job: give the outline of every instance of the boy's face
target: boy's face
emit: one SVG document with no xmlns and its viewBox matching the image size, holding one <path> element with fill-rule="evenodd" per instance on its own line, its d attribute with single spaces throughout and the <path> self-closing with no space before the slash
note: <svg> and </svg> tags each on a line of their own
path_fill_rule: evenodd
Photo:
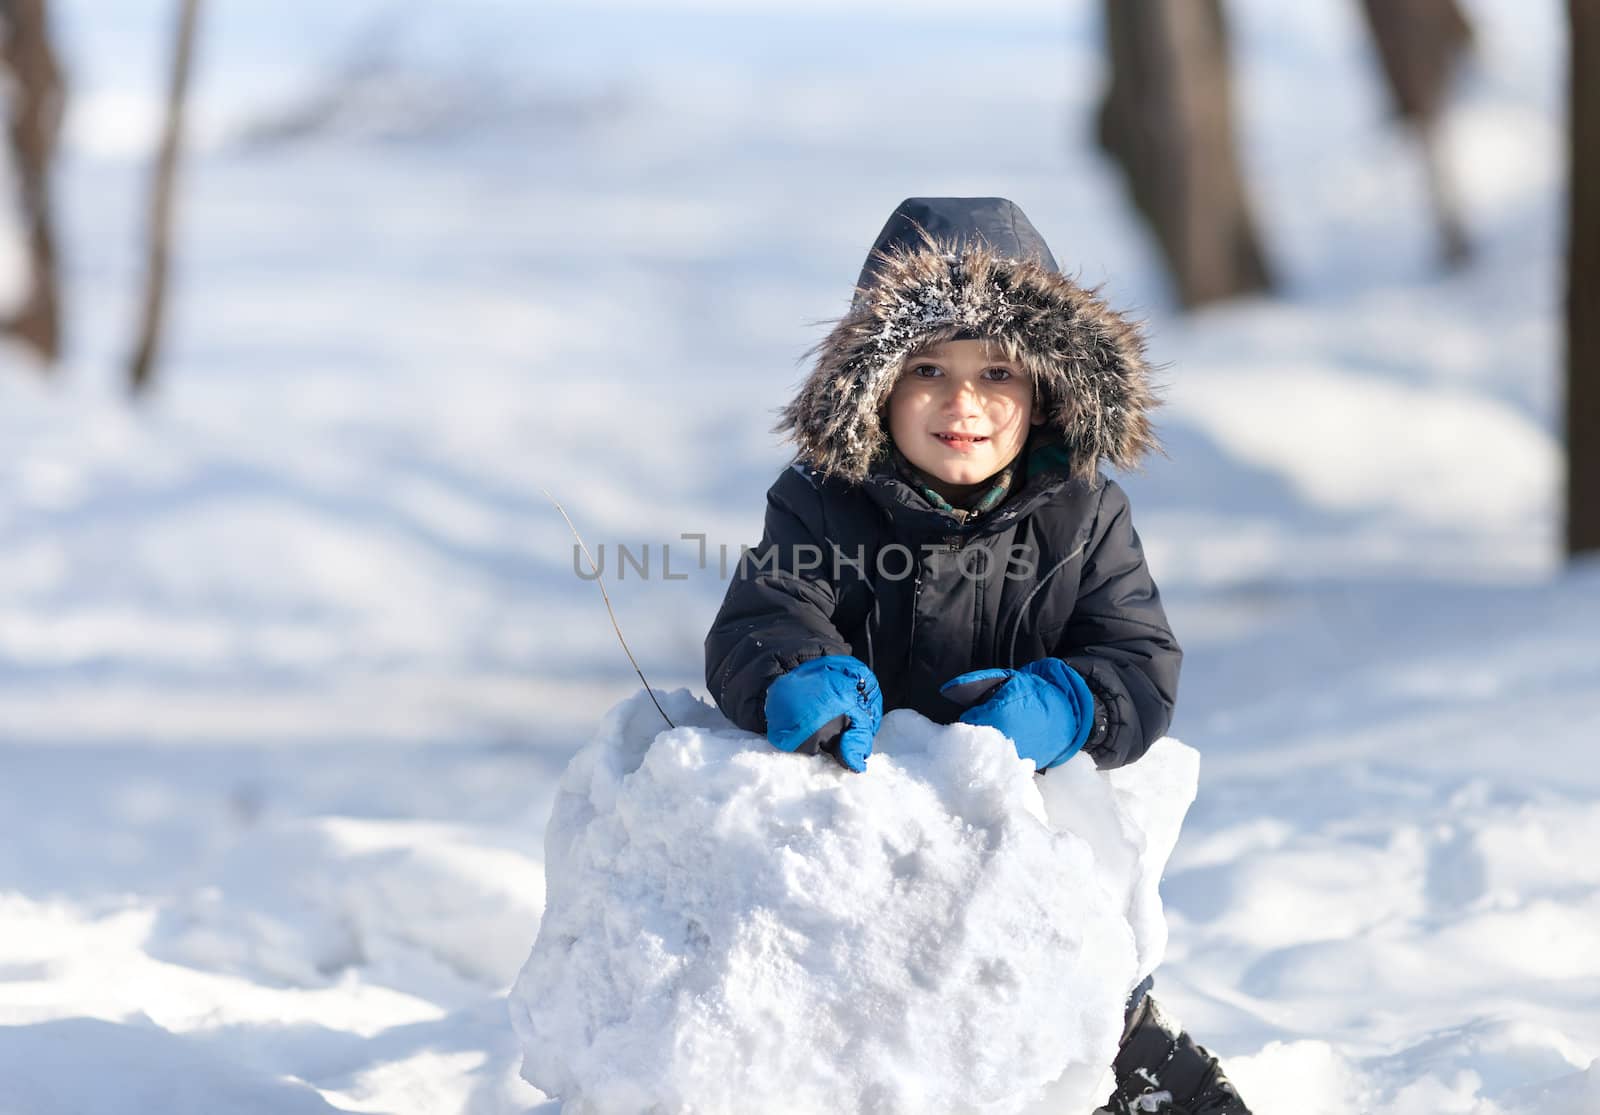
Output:
<svg viewBox="0 0 1600 1115">
<path fill-rule="evenodd" d="M 916 467 L 951 485 L 967 485 L 986 480 L 1010 464 L 1023 447 L 1031 424 L 1040 424 L 1044 418 L 1033 414 L 1033 385 L 1028 373 L 986 340 L 957 340 L 928 348 L 907 358 L 890 396 L 888 407 L 889 430 L 895 444 Z"/>
</svg>

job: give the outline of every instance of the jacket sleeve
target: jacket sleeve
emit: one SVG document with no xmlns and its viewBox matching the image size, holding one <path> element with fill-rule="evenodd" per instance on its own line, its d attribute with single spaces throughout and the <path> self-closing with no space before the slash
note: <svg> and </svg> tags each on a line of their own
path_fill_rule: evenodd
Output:
<svg viewBox="0 0 1600 1115">
<path fill-rule="evenodd" d="M 1095 722 L 1084 748 L 1100 768 L 1118 767 L 1137 760 L 1170 727 L 1177 694 L 1182 652 L 1171 630 L 1132 521 L 1126 492 L 1108 477 L 1090 538 L 1074 611 L 1055 653 L 1083 676 L 1095 698 Z"/>
<path fill-rule="evenodd" d="M 743 555 L 705 642 L 706 686 L 718 706 L 733 723 L 749 731 L 765 733 L 764 699 L 770 681 L 805 661 L 827 655 L 852 653 L 849 645 L 831 622 L 836 596 L 831 556 L 824 534 L 821 495 L 808 478 L 792 467 L 769 490 L 762 541 Z"/>
</svg>

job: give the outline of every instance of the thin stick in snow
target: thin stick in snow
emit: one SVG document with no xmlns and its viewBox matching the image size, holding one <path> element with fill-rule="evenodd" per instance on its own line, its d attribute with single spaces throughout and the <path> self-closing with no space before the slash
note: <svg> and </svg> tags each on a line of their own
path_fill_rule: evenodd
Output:
<svg viewBox="0 0 1600 1115">
<path fill-rule="evenodd" d="M 595 582 L 599 587 L 614 629 L 623 649 L 656 709 L 670 728 L 676 727 L 661 707 L 626 642 L 603 584 L 603 576 L 576 527 L 560 503 L 545 489 L 541 489 L 567 523 L 595 575 Z"/>
</svg>

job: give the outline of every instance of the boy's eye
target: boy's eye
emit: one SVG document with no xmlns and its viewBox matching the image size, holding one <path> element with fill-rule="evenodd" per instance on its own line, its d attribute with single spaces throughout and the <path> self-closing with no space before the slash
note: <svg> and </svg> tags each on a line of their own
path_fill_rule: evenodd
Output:
<svg viewBox="0 0 1600 1115">
<path fill-rule="evenodd" d="M 1003 382 L 1013 378 L 1013 373 L 1010 369 L 1002 367 L 996 367 L 985 370 L 984 376 L 996 382 Z"/>
<path fill-rule="evenodd" d="M 936 365 L 926 364 L 916 365 L 912 370 L 912 374 L 918 376 L 925 378 L 931 378 L 941 374 L 940 370 Z"/>
</svg>

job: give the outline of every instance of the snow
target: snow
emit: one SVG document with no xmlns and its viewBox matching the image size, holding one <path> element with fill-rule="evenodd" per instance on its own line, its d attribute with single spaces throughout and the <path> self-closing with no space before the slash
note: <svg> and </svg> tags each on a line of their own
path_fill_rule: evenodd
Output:
<svg viewBox="0 0 1600 1115">
<path fill-rule="evenodd" d="M 572 576 L 571 537 L 541 491 L 560 497 L 593 546 L 671 545 L 687 581 L 607 580 L 624 630 L 655 688 L 700 690 L 701 643 L 727 576 L 680 559 L 757 539 L 764 491 L 785 460 L 769 428 L 889 209 L 910 194 L 1006 194 L 1021 203 L 1067 267 L 1145 319 L 1171 402 L 1156 418 L 1171 455 L 1122 480 L 1186 658 L 1173 734 L 1201 754 L 1200 785 L 1161 885 L 1169 938 L 1155 993 L 1230 1069 L 1258 1114 L 1600 1111 L 1600 885 L 1591 848 L 1600 811 L 1600 565 L 1559 560 L 1563 27 L 1557 7 L 1475 0 L 1479 53 L 1444 137 L 1480 253 L 1466 272 L 1438 275 L 1413 149 L 1387 126 L 1352 4 L 1233 3 L 1240 136 L 1282 295 L 1176 317 L 1152 249 L 1089 140 L 1100 62 L 1091 6 L 1009 0 L 999 21 L 938 5 L 761 6 L 218 3 L 205 8 L 163 393 L 134 411 L 116 381 L 130 341 L 150 138 L 162 94 L 170 4 L 54 5 L 72 88 L 57 198 L 71 329 L 61 378 L 44 381 L 15 348 L 0 352 L 0 1070 L 0 1112 L 350 1110 L 548 1115 L 556 1106 L 525 1080 L 506 1001 L 544 912 L 545 830 L 564 770 L 616 704 L 640 690 L 593 587 Z M 364 72 L 361 106 L 291 138 L 260 133 Z M 399 127 L 390 109 L 419 87 L 445 98 L 450 126 Z"/>
<path fill-rule="evenodd" d="M 936 725 L 905 709 L 888 713 L 865 775 L 846 774 L 831 758 L 784 755 L 728 723 L 714 707 L 681 689 L 663 702 L 671 730 L 642 693 L 618 706 L 566 770 L 545 837 L 550 894 L 535 947 L 511 994 L 511 1015 L 524 1049 L 524 1076 L 577 1111 L 620 1114 L 645 1110 L 959 1111 L 1087 1110 L 1104 1097 L 1100 1078 L 1115 1052 L 1128 993 L 1157 965 L 1166 940 L 1157 883 L 1197 784 L 1198 756 L 1176 740 L 1161 740 L 1139 766 L 1104 776 L 1086 761 L 1068 764 L 1040 780 L 993 729 Z"/>
</svg>

